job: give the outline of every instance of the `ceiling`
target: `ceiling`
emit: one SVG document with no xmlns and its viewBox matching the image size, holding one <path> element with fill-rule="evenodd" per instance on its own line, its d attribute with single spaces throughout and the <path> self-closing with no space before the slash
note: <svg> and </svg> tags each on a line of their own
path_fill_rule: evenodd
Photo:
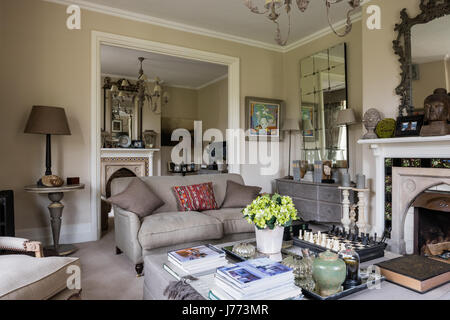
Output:
<svg viewBox="0 0 450 320">
<path fill-rule="evenodd" d="M 426 24 L 421 24 L 415 25 L 412 29 L 412 38 L 411 42 L 412 48 L 412 58 L 413 62 L 419 64 L 443 60 L 447 57 L 450 57 L 450 38 L 448 34 L 450 27 L 450 16 L 444 16 L 444 17 L 434 20 Z"/>
<path fill-rule="evenodd" d="M 157 76 L 164 80 L 164 84 L 170 86 L 198 89 L 219 79 L 226 77 L 228 73 L 228 68 L 227 66 L 192 60 L 175 57 L 154 53 L 140 51 L 118 47 L 101 45 L 101 70 L 102 74 L 107 75 L 136 79 L 139 71 L 139 64 L 138 57 L 142 57 L 146 58 L 143 63 L 144 72 L 149 79 L 153 79 Z"/>
<path fill-rule="evenodd" d="M 70 0 L 70 3 L 79 4 L 81 8 L 94 10 L 121 16 L 128 16 L 136 19 L 196 33 L 210 35 L 255 45 L 270 46 L 275 49 L 282 49 L 274 42 L 275 30 L 275 24 L 262 15 L 253 14 L 244 4 L 244 0 Z M 329 32 L 328 22 L 326 14 L 325 0 L 315 0 L 310 2 L 308 10 L 302 14 L 293 1 L 291 36 L 288 45 L 308 37 L 316 33 Z M 343 1 L 332 6 L 332 23 L 342 22 L 346 17 L 346 13 L 349 8 L 348 1 Z M 281 20 L 284 35 L 287 29 L 287 20 L 284 13 Z M 254 4 L 262 8 L 266 0 L 253 0 Z M 67 2 L 67 0 L 46 0 L 48 1 Z"/>
</svg>

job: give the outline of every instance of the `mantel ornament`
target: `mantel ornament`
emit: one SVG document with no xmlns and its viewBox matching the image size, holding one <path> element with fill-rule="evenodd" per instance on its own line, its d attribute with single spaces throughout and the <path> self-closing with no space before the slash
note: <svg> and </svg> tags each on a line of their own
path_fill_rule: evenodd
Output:
<svg viewBox="0 0 450 320">
<path fill-rule="evenodd" d="M 434 90 L 433 94 L 427 97 L 424 102 L 425 114 L 425 121 L 428 125 L 423 126 L 421 132 L 421 136 L 436 136 L 445 135 L 449 134 L 449 126 L 447 122 L 450 118 L 450 96 L 447 94 L 447 90 L 443 88 L 439 88 Z"/>
<path fill-rule="evenodd" d="M 363 118 L 363 122 L 367 131 L 367 132 L 363 137 L 363 139 L 377 139 L 378 137 L 376 133 L 375 134 L 375 129 L 377 125 L 381 120 L 382 119 L 381 115 L 379 111 L 373 108 L 371 108 L 365 113 Z"/>
<path fill-rule="evenodd" d="M 394 30 L 398 32 L 398 36 L 393 42 L 393 47 L 395 54 L 399 56 L 399 61 L 401 65 L 401 82 L 395 90 L 397 95 L 401 96 L 401 104 L 399 107 L 399 116 L 409 116 L 413 115 L 414 106 L 412 104 L 412 64 L 411 41 L 411 30 L 414 25 L 427 23 L 433 20 L 444 16 L 450 14 L 450 0 L 420 0 L 420 7 L 421 13 L 413 18 L 409 17 L 406 9 L 403 9 L 400 14 L 402 22 L 398 24 L 396 24 Z"/>
</svg>

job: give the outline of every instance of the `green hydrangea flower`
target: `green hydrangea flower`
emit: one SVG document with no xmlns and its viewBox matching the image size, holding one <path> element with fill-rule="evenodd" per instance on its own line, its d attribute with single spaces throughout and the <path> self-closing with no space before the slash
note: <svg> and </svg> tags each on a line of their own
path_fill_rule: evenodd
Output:
<svg viewBox="0 0 450 320">
<path fill-rule="evenodd" d="M 248 223 L 253 224 L 259 229 L 263 229 L 268 228 L 272 230 L 277 226 L 284 227 L 290 226 L 294 220 L 298 220 L 296 209 L 291 198 L 287 196 L 281 196 L 278 194 L 272 195 L 274 196 L 266 195 L 260 196 L 252 202 L 252 203 L 242 210 L 244 217 Z"/>
</svg>

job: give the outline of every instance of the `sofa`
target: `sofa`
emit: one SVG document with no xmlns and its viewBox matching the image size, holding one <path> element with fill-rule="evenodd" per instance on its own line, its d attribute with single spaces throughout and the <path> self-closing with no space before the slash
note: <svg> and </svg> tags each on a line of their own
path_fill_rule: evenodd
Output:
<svg viewBox="0 0 450 320">
<path fill-rule="evenodd" d="M 228 180 L 244 185 L 243 178 L 237 174 L 219 174 L 215 175 L 175 176 L 134 177 L 114 179 L 111 184 L 111 196 L 116 195 L 124 191 L 133 179 L 142 179 L 158 197 L 165 203 L 151 214 L 141 219 L 134 213 L 113 205 L 115 232 L 116 254 L 124 253 L 135 265 L 138 275 L 142 274 L 144 257 L 150 254 L 177 249 L 181 247 L 207 243 L 216 243 L 247 239 L 254 237 L 254 227 L 245 220 L 241 212 L 243 208 L 221 208 L 225 197 Z M 176 186 L 184 186 L 203 183 L 212 182 L 217 205 L 219 209 L 199 212 L 191 211 L 179 211 L 178 204 L 172 188 Z"/>
</svg>

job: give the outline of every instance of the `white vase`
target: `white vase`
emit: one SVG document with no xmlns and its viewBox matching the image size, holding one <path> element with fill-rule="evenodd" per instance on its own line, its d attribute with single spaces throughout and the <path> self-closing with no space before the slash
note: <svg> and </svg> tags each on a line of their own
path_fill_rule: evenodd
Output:
<svg viewBox="0 0 450 320">
<path fill-rule="evenodd" d="M 283 236 L 284 232 L 284 228 L 277 226 L 272 230 L 268 228 L 261 230 L 255 227 L 256 233 L 257 250 L 262 253 L 267 254 L 276 254 L 281 252 Z"/>
</svg>

